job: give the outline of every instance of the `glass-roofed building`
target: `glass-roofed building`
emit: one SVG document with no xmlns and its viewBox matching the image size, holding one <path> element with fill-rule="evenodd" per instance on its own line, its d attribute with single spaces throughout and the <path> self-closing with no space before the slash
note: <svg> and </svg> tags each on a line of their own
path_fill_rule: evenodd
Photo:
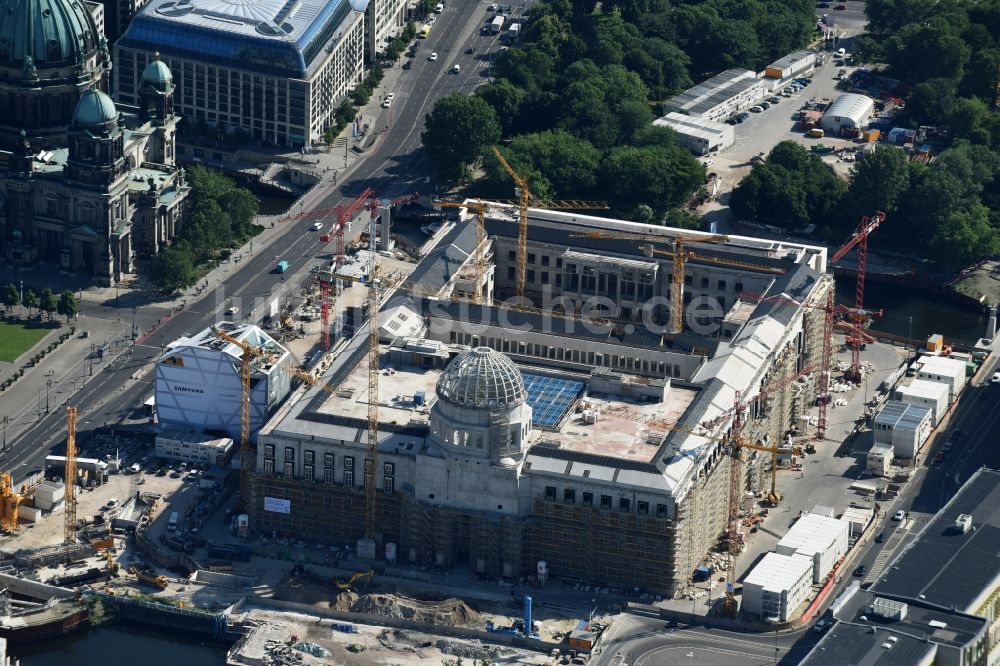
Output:
<svg viewBox="0 0 1000 666">
<path fill-rule="evenodd" d="M 176 87 L 175 106 L 182 115 L 212 124 L 242 128 L 267 145 L 307 146 L 318 140 L 332 123 L 336 106 L 363 77 L 365 0 L 152 0 L 136 15 L 123 37 L 115 45 L 114 87 L 119 100 L 133 104 L 138 96 L 139 78 L 152 52 L 157 51 L 173 73 Z"/>
</svg>

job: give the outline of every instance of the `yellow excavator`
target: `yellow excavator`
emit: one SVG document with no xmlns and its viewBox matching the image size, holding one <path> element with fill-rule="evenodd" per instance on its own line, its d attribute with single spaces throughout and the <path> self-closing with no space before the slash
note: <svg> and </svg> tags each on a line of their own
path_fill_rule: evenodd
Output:
<svg viewBox="0 0 1000 666">
<path fill-rule="evenodd" d="M 368 571 L 356 573 L 345 582 L 335 580 L 334 583 L 338 589 L 346 590 L 352 588 L 359 580 L 363 579 L 366 584 L 370 582 L 374 574 L 374 570 L 368 570 Z"/>
</svg>

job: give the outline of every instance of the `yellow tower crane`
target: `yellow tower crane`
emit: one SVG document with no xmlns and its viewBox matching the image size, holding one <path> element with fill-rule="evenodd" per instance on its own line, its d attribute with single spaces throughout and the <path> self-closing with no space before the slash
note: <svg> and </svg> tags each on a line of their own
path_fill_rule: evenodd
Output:
<svg viewBox="0 0 1000 666">
<path fill-rule="evenodd" d="M 713 257 L 703 257 L 683 248 L 688 243 L 716 243 L 728 241 L 730 237 L 717 234 L 685 234 L 679 233 L 672 236 L 605 231 L 589 231 L 572 234 L 575 238 L 612 238 L 620 240 L 639 240 L 666 243 L 672 240 L 674 244 L 674 251 L 653 250 L 652 245 L 642 248 L 647 256 L 652 256 L 654 252 L 672 257 L 674 261 L 673 271 L 670 281 L 670 332 L 676 334 L 684 331 L 684 273 L 689 259 L 698 259 L 712 263 L 727 265 L 734 265 L 728 260 L 724 260 Z M 740 263 L 742 268 L 748 268 L 754 265 Z M 770 269 L 770 266 L 760 267 Z"/>
<path fill-rule="evenodd" d="M 77 408 L 70 405 L 67 409 L 67 437 L 65 471 L 65 508 L 64 541 L 66 545 L 76 544 L 77 539 L 77 512 L 76 483 L 76 444 L 75 440 L 76 434 Z"/>
<path fill-rule="evenodd" d="M 527 181 L 517 173 L 504 157 L 497 147 L 493 146 L 492 151 L 499 163 L 508 173 L 517 186 L 515 193 L 517 197 L 516 203 L 519 213 L 518 240 L 516 278 L 516 295 L 520 298 L 524 297 L 526 277 L 528 216 L 528 208 L 580 210 L 589 209 L 609 209 L 607 202 L 598 201 L 564 200 L 543 201 L 536 199 L 530 190 Z"/>
<path fill-rule="evenodd" d="M 378 296 L 378 255 L 373 246 L 376 235 L 377 201 L 373 195 L 370 206 L 371 214 L 369 229 L 370 268 L 368 276 L 367 306 L 368 314 L 368 429 L 367 450 L 365 462 L 365 539 L 370 550 L 369 555 L 374 559 L 374 542 L 376 531 L 376 505 L 375 474 L 377 458 L 379 377 Z"/>
<path fill-rule="evenodd" d="M 251 380 L 253 360 L 259 357 L 269 357 L 268 353 L 242 340 L 237 339 L 219 328 L 213 327 L 211 332 L 218 337 L 239 347 L 241 351 L 240 377 L 241 381 L 241 416 L 240 423 L 241 427 L 240 448 L 240 503 L 243 510 L 248 509 L 248 498 L 250 486 L 250 478 L 253 467 L 253 463 L 250 448 L 250 416 Z"/>
<path fill-rule="evenodd" d="M 476 224 L 476 255 L 473 259 L 475 290 L 473 301 L 478 304 L 485 302 L 482 294 L 483 281 L 486 270 L 486 259 L 484 245 L 486 239 L 485 226 L 485 216 L 489 208 L 489 202 L 480 200 L 467 202 L 436 202 L 439 207 L 465 208 L 475 212 Z"/>
</svg>

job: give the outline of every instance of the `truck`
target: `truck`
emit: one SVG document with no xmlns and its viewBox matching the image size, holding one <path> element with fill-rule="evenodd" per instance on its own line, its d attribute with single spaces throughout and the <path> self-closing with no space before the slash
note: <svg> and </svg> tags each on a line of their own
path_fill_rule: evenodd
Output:
<svg viewBox="0 0 1000 666">
<path fill-rule="evenodd" d="M 165 589 L 167 586 L 167 580 L 165 576 L 152 574 L 148 572 L 139 570 L 136 566 L 131 566 L 128 571 L 140 581 L 161 589 Z"/>
<path fill-rule="evenodd" d="M 167 528 L 168 531 L 176 531 L 179 518 L 179 512 L 171 512 L 168 523 Z"/>
<path fill-rule="evenodd" d="M 498 34 L 502 29 L 504 25 L 505 21 L 505 17 L 502 15 L 496 15 L 490 24 L 490 34 Z"/>
</svg>

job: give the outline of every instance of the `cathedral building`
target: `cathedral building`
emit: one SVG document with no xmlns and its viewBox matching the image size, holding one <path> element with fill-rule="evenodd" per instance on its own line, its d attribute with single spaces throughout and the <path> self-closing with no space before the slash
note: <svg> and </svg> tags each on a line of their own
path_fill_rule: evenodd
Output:
<svg viewBox="0 0 1000 666">
<path fill-rule="evenodd" d="M 137 106 L 116 105 L 102 89 L 111 64 L 106 41 L 84 4 L 73 0 L 0 0 L 0 141 L 0 259 L 7 268 L 32 268 L 43 264 L 89 277 L 107 286 L 134 272 L 136 257 L 153 255 L 179 232 L 188 187 L 175 159 L 176 116 L 173 109 L 174 86 L 170 69 L 154 56 L 142 73 Z"/>
</svg>

